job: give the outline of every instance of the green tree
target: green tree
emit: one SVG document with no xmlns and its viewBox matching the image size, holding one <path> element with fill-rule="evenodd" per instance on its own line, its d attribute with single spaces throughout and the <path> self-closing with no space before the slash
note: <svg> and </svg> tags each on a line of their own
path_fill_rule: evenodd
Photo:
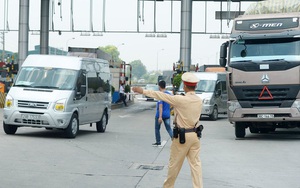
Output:
<svg viewBox="0 0 300 188">
<path fill-rule="evenodd" d="M 116 46 L 112 45 L 108 45 L 104 47 L 98 47 L 98 48 L 107 53 L 111 55 L 112 56 L 112 60 L 116 62 L 122 61 L 121 60 L 119 57 L 120 53 L 117 48 Z"/>
<path fill-rule="evenodd" d="M 173 80 L 173 84 L 175 88 L 174 88 L 176 92 L 179 88 L 181 83 L 181 79 L 182 73 L 179 74 L 176 74 L 176 75 Z"/>
<path fill-rule="evenodd" d="M 129 63 L 132 67 L 132 77 L 137 77 L 135 78 L 139 79 L 147 73 L 147 71 L 146 66 L 140 61 L 142 60 L 135 60 Z"/>
</svg>

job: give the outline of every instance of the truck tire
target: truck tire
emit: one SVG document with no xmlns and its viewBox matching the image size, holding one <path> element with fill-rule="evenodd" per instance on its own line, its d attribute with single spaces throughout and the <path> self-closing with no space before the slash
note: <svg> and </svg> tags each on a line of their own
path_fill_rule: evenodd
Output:
<svg viewBox="0 0 300 188">
<path fill-rule="evenodd" d="M 209 115 L 210 120 L 215 121 L 218 119 L 218 110 L 217 106 L 214 106 L 214 108 L 212 114 Z"/>
<path fill-rule="evenodd" d="M 8 134 L 12 135 L 15 134 L 18 128 L 18 126 L 17 126 L 6 124 L 3 122 L 3 128 L 5 133 Z"/>
<path fill-rule="evenodd" d="M 100 121 L 96 122 L 96 126 L 97 132 L 103 132 L 101 133 L 105 132 L 107 123 L 107 113 L 105 110 Z"/>
<path fill-rule="evenodd" d="M 250 126 L 249 129 L 251 133 L 259 133 L 259 129 L 255 127 Z"/>
<path fill-rule="evenodd" d="M 261 128 L 259 129 L 260 133 L 261 133 L 265 134 L 270 132 L 270 129 L 268 128 Z"/>
<path fill-rule="evenodd" d="M 65 130 L 65 136 L 68 138 L 75 138 L 79 130 L 79 125 L 78 116 L 75 112 L 72 116 L 68 126 Z"/>
<path fill-rule="evenodd" d="M 235 132 L 236 138 L 244 138 L 246 134 L 245 125 L 243 122 L 235 122 Z"/>
</svg>

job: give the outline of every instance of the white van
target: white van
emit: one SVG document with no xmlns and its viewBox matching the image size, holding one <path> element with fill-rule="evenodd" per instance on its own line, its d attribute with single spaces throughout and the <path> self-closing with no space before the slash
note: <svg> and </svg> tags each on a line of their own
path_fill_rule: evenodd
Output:
<svg viewBox="0 0 300 188">
<path fill-rule="evenodd" d="M 107 124 L 111 114 L 111 78 L 108 61 L 94 58 L 88 58 L 65 56 L 43 55 L 29 55 L 24 62 L 18 73 L 13 85 L 6 96 L 5 105 L 3 113 L 3 127 L 6 134 L 15 134 L 19 127 L 34 127 L 50 129 L 59 129 L 64 130 L 67 138 L 75 138 L 79 129 L 79 125 L 96 123 L 96 130 L 99 132 L 105 132 Z"/>
<path fill-rule="evenodd" d="M 194 73 L 200 80 L 198 83 L 195 91 L 198 96 L 200 96 L 203 101 L 203 103 L 201 115 L 205 115 L 210 117 L 209 118 L 212 120 L 217 120 L 218 118 L 218 114 L 226 114 L 227 112 L 227 98 L 226 77 L 226 72 L 194 72 Z M 177 94 L 181 94 L 184 93 L 183 87 L 183 83 L 181 83 L 181 84 L 177 93 Z"/>
</svg>

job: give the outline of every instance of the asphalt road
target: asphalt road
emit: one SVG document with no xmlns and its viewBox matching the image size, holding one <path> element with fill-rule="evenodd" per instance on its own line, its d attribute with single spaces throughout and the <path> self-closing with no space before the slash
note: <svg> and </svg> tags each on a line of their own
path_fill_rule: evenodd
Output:
<svg viewBox="0 0 300 188">
<path fill-rule="evenodd" d="M 154 141 L 154 122 L 155 106 L 154 102 L 137 101 L 126 108 L 120 108 L 112 110 L 112 115 L 105 133 L 97 133 L 95 126 L 84 125 L 75 139 L 65 139 L 61 131 L 52 131 L 43 129 L 25 128 L 20 128 L 15 135 L 6 135 L 0 125 L 0 188 L 83 188 L 157 188 L 161 187 L 166 176 L 171 142 L 163 126 L 161 132 L 165 145 L 162 147 L 152 147 L 151 145 Z M 247 132 L 246 138 L 242 140 L 235 140 L 234 129 L 223 114 L 220 119 L 216 121 L 211 121 L 204 117 L 201 120 L 204 127 L 201 152 L 204 184 L 204 188 L 300 188 L 299 178 L 300 166 L 299 160 L 300 148 L 300 133 L 299 129 L 281 130 L 267 134 L 251 134 Z M 175 188 L 188 188 L 192 186 L 189 164 L 185 161 L 182 169 L 177 179 Z M 2 109 L 0 109 L 0 119 L 2 123 Z"/>
</svg>

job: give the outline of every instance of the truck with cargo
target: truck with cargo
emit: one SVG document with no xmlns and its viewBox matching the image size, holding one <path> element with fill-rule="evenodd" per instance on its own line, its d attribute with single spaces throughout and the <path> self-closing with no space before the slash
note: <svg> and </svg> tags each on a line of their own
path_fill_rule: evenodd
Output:
<svg viewBox="0 0 300 188">
<path fill-rule="evenodd" d="M 79 129 L 79 125 L 90 124 L 95 123 L 97 132 L 105 132 L 111 113 L 111 78 L 108 61 L 102 59 L 65 56 L 43 55 L 29 55 L 21 66 L 13 85 L 6 96 L 5 105 L 3 113 L 3 128 L 6 134 L 15 134 L 18 128 L 23 127 L 29 127 L 64 130 L 66 138 L 75 138 Z"/>
<path fill-rule="evenodd" d="M 235 136 L 238 138 L 244 138 L 246 134 L 246 130 L 248 127 L 251 133 L 266 133 L 274 131 L 278 128 L 291 128 L 300 127 L 300 56 L 300 12 L 294 8 L 299 7 L 292 4 L 283 4 L 290 7 L 281 7 L 282 1 L 276 1 L 280 4 L 273 3 L 265 2 L 261 2 L 253 9 L 240 16 L 234 20 L 230 39 L 221 45 L 220 52 L 220 65 L 228 68 L 227 80 L 228 84 L 228 99 L 227 108 L 229 121 L 234 124 L 235 130 Z M 287 10 L 290 12 L 279 13 L 283 10 Z M 299 1 L 293 1 L 299 5 Z"/>
</svg>

